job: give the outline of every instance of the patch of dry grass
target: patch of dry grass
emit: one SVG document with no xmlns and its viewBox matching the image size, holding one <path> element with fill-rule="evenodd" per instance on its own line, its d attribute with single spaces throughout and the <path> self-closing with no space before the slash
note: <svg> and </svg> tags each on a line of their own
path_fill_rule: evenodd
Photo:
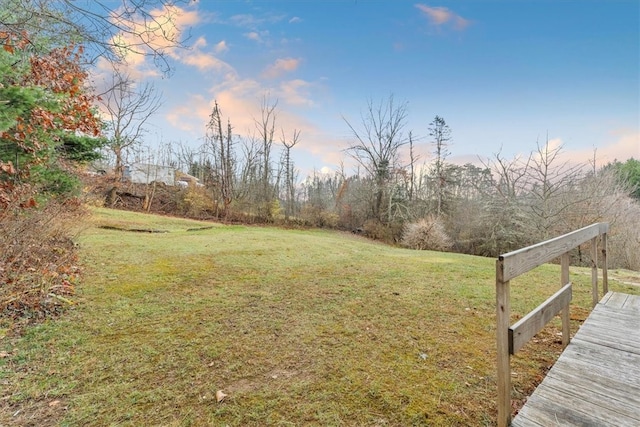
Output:
<svg viewBox="0 0 640 427">
<path fill-rule="evenodd" d="M 39 425 L 120 425 L 341 426 L 480 426 L 495 424 L 495 352 L 494 259 L 392 248 L 346 234 L 326 231 L 295 231 L 255 227 L 223 226 L 191 232 L 185 230 L 211 224 L 98 209 L 89 228 L 80 239 L 82 258 L 88 272 L 80 291 L 81 305 L 62 319 L 30 329 L 21 339 L 1 343 L 0 380 L 3 386 L 0 424 L 29 425 L 30 420 Z M 513 360 L 515 398 L 524 396 L 542 376 L 559 352 L 558 324 L 552 324 Z M 513 319 L 526 313 L 553 293 L 559 286 L 559 268 L 545 265 L 512 283 Z M 573 268 L 574 295 L 574 331 L 586 315 L 590 304 L 590 277 Z M 170 232 L 163 234 L 144 234 L 102 229 L 100 225 L 159 228 Z M 214 397 L 218 389 L 229 395 L 219 404 Z M 632 289 L 613 285 L 616 290 Z"/>
</svg>

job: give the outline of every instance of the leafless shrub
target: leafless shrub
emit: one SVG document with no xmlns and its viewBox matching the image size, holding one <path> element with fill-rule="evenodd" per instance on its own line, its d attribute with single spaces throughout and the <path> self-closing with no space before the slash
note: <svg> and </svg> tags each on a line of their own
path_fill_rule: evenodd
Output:
<svg viewBox="0 0 640 427">
<path fill-rule="evenodd" d="M 78 201 L 49 201 L 43 206 L 25 205 L 22 195 L 14 193 L 15 199 L 0 208 L 0 241 L 4 243 L 0 255 L 0 318 L 11 320 L 36 321 L 59 314 L 64 307 L 72 303 L 67 296 L 72 295 L 79 273 L 76 249 L 71 237 L 77 229 L 78 218 L 85 212 Z"/>
<path fill-rule="evenodd" d="M 637 224 L 640 224 L 640 203 L 628 197 L 627 199 L 618 203 L 618 207 L 620 215 L 616 222 L 611 225 L 610 236 L 608 243 L 608 254 L 610 259 L 609 266 L 612 268 L 623 268 L 640 271 L 640 229 Z"/>
<path fill-rule="evenodd" d="M 445 231 L 444 226 L 440 220 L 433 216 L 421 219 L 417 222 L 406 225 L 402 237 L 402 244 L 408 248 L 420 250 L 431 250 L 444 251 L 452 247 L 452 241 Z"/>
</svg>

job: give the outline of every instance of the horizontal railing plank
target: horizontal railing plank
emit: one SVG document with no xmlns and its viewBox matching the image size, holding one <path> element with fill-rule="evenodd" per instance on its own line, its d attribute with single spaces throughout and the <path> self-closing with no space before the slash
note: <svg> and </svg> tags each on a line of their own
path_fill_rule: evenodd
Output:
<svg viewBox="0 0 640 427">
<path fill-rule="evenodd" d="M 563 309 L 567 308 L 572 298 L 572 284 L 568 283 L 552 296 L 532 311 L 509 328 L 509 353 L 513 355 L 521 348 L 551 320 L 556 315 Z"/>
<path fill-rule="evenodd" d="M 608 232 L 608 223 L 597 223 L 578 230 L 532 246 L 500 255 L 498 259 L 501 270 L 501 281 L 507 281 L 551 260 L 556 258 L 565 253 L 599 235 Z"/>
</svg>

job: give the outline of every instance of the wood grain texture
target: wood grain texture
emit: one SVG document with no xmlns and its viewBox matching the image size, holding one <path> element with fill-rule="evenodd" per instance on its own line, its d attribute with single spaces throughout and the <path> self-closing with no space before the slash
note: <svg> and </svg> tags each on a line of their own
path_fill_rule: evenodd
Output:
<svg viewBox="0 0 640 427">
<path fill-rule="evenodd" d="M 588 426 L 635 427 L 640 426 L 640 296 L 636 296 L 609 292 L 597 305 L 553 367 L 512 422 L 513 427 L 546 426 Z"/>
<path fill-rule="evenodd" d="M 608 224 L 604 223 L 596 223 L 581 229 L 529 247 L 501 255 L 498 260 L 502 262 L 501 280 L 507 281 L 538 266 L 556 258 L 576 247 L 602 234 L 608 228 Z"/>
<path fill-rule="evenodd" d="M 568 283 L 552 296 L 509 328 L 509 352 L 513 355 L 521 348 L 536 334 L 555 316 L 562 310 L 568 311 L 569 304 L 572 299 L 572 285 Z"/>
</svg>

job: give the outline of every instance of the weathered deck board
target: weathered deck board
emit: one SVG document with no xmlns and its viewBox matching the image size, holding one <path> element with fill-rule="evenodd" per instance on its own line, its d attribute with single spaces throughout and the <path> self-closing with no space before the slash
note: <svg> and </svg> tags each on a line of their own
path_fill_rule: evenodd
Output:
<svg viewBox="0 0 640 427">
<path fill-rule="evenodd" d="M 606 306 L 616 308 L 622 308 L 629 296 L 629 295 L 621 293 L 611 293 L 611 295 L 604 304 Z"/>
<path fill-rule="evenodd" d="M 624 307 L 622 308 L 626 308 L 634 310 L 640 311 L 640 298 L 628 298 Z"/>
<path fill-rule="evenodd" d="M 640 426 L 640 296 L 609 292 L 594 309 L 547 375 L 512 422 L 512 427 L 564 426 L 588 426 L 635 427 Z"/>
</svg>

